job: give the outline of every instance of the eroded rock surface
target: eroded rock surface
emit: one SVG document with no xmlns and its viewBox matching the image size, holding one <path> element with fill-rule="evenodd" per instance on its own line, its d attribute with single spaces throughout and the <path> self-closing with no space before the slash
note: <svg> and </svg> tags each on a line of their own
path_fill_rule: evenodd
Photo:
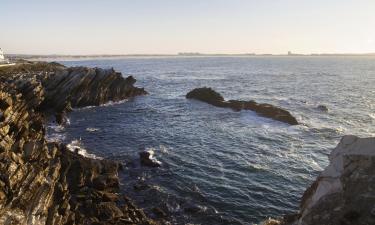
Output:
<svg viewBox="0 0 375 225">
<path fill-rule="evenodd" d="M 253 101 L 243 101 L 233 100 L 225 101 L 223 97 L 218 93 L 210 88 L 204 87 L 202 88 L 197 88 L 189 92 L 186 96 L 186 98 L 199 100 L 210 104 L 219 107 L 230 108 L 236 111 L 245 110 L 251 110 L 257 113 L 258 115 L 276 120 L 287 123 L 291 125 L 298 125 L 296 118 L 291 115 L 291 113 L 281 108 L 268 104 L 260 104 Z"/>
<path fill-rule="evenodd" d="M 48 143 L 45 138 L 45 132 L 44 119 L 46 111 L 59 112 L 54 110 L 66 111 L 68 105 L 81 106 L 90 104 L 97 105 L 109 100 L 114 101 L 145 93 L 142 89 L 134 88 L 134 78 L 121 79 L 119 74 L 111 70 L 107 71 L 98 69 L 68 68 L 58 64 L 50 63 L 28 63 L 18 66 L 0 69 L 0 224 L 105 224 L 156 224 L 150 219 L 128 199 L 119 194 L 119 185 L 118 174 L 119 164 L 111 161 L 90 159 L 69 151 L 63 143 Z M 83 95 L 93 97 L 92 101 Z M 81 85 L 76 86 L 75 81 Z"/>
<path fill-rule="evenodd" d="M 274 224 L 285 225 L 314 225 L 318 224 L 337 225 L 366 225 L 375 224 L 375 138 L 361 138 L 354 136 L 344 136 L 338 145 L 331 153 L 329 157 L 330 163 L 310 187 L 305 192 L 302 198 L 299 213 L 296 215 L 285 216 L 282 220 L 273 220 Z"/>
<path fill-rule="evenodd" d="M 344 136 L 338 145 L 329 156 L 330 164 L 322 173 L 305 193 L 302 200 L 301 207 L 301 216 L 297 224 L 330 224 L 334 225 L 351 224 L 363 225 L 368 224 L 375 224 L 375 138 L 359 138 L 355 136 Z"/>
</svg>

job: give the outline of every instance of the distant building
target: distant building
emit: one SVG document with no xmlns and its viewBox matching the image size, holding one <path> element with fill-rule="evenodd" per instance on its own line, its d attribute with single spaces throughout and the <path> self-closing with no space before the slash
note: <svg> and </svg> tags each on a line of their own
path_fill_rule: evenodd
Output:
<svg viewBox="0 0 375 225">
<path fill-rule="evenodd" d="M 294 54 L 290 51 L 288 51 L 288 55 L 292 55 Z"/>
</svg>

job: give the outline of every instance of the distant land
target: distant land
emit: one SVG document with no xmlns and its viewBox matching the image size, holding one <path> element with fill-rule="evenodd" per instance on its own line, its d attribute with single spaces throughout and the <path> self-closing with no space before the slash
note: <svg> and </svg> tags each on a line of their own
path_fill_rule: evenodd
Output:
<svg viewBox="0 0 375 225">
<path fill-rule="evenodd" d="M 80 55 L 58 54 L 5 54 L 5 57 L 11 60 L 24 59 L 32 60 L 54 58 L 110 58 L 133 57 L 200 57 L 211 56 L 215 57 L 236 56 L 240 57 L 251 56 L 293 56 L 297 57 L 316 56 L 375 56 L 375 53 L 319 53 L 303 54 L 293 53 L 289 51 L 287 54 L 269 54 L 265 53 L 261 54 L 252 53 L 230 54 L 214 54 L 194 52 L 182 52 L 175 54 L 100 54 Z"/>
</svg>

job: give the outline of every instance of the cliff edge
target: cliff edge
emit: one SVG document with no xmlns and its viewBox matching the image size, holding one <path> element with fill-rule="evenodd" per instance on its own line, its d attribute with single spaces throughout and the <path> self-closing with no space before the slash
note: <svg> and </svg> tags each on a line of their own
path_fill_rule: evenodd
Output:
<svg viewBox="0 0 375 225">
<path fill-rule="evenodd" d="M 361 138 L 354 136 L 344 136 L 338 145 L 331 153 L 329 157 L 330 163 L 320 175 L 304 193 L 301 202 L 299 213 L 291 216 L 286 216 L 279 221 L 272 219 L 262 224 L 273 225 L 314 225 L 318 224 L 331 225 L 366 225 L 375 224 L 375 138 Z"/>
<path fill-rule="evenodd" d="M 119 185 L 118 170 L 122 167 L 118 163 L 106 160 L 100 160 L 85 158 L 68 150 L 64 144 L 47 142 L 45 136 L 45 128 L 46 116 L 52 113 L 60 113 L 68 110 L 71 106 L 76 107 L 91 105 L 98 105 L 108 101 L 120 100 L 147 93 L 142 89 L 134 87 L 135 79 L 131 77 L 125 78 L 113 70 L 104 70 L 96 68 L 68 68 L 56 63 L 26 62 L 20 65 L 0 68 L 0 224 L 52 224 L 56 225 L 65 224 L 157 224 L 151 220 L 127 198 L 119 194 Z"/>
</svg>

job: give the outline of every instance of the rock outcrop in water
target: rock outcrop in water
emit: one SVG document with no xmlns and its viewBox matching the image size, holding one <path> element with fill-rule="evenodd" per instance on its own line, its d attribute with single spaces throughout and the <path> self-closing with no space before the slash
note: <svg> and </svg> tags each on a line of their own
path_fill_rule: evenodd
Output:
<svg viewBox="0 0 375 225">
<path fill-rule="evenodd" d="M 17 66 L 1 68 L 0 73 L 0 224 L 52 224 L 56 225 L 65 224 L 155 224 L 153 220 L 148 219 L 142 211 L 132 204 L 130 200 L 119 194 L 119 185 L 118 174 L 119 164 L 111 161 L 85 158 L 68 150 L 64 144 L 58 143 L 48 143 L 45 138 L 45 113 L 58 113 L 66 110 L 69 104 L 73 106 L 98 105 L 109 100 L 115 101 L 145 93 L 144 91 L 133 86 L 135 80 L 131 78 L 125 79 L 112 70 L 106 70 L 83 68 L 66 68 L 62 65 L 50 63 L 28 63 Z"/>
<path fill-rule="evenodd" d="M 287 123 L 291 125 L 299 125 L 295 117 L 294 117 L 287 111 L 278 107 L 268 104 L 260 104 L 253 101 L 243 101 L 233 100 L 225 101 L 223 97 L 218 93 L 210 88 L 204 87 L 202 88 L 197 88 L 189 92 L 186 96 L 186 98 L 199 100 L 210 104 L 219 107 L 230 108 L 236 111 L 245 110 L 250 110 L 256 112 L 258 115 L 276 120 Z"/>
<path fill-rule="evenodd" d="M 295 220 L 287 220 L 274 222 L 273 224 L 304 225 L 329 224 L 330 225 L 364 225 L 375 224 L 375 138 L 359 138 L 355 136 L 344 136 L 336 148 L 331 153 L 329 157 L 330 163 L 310 187 L 305 192 L 302 198 L 299 214 L 295 216 Z"/>
</svg>

